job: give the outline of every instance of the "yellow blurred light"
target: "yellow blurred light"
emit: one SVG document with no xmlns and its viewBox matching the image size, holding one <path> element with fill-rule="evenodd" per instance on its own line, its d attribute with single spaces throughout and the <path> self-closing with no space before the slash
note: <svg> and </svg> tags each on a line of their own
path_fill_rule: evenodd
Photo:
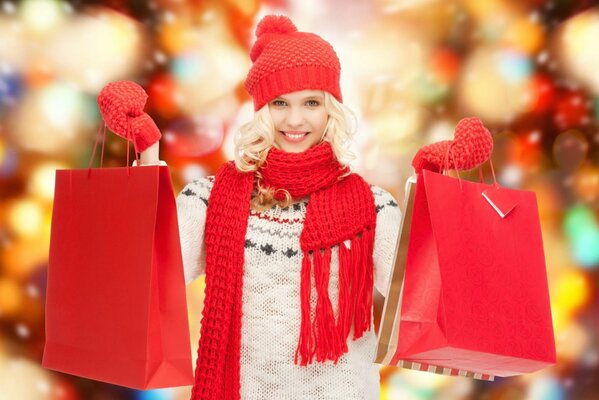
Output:
<svg viewBox="0 0 599 400">
<path fill-rule="evenodd" d="M 30 238 L 39 234 L 42 228 L 43 216 L 43 210 L 39 203 L 30 199 L 24 199 L 16 202 L 8 209 L 8 224 L 10 229 L 19 236 L 26 238 Z"/>
<path fill-rule="evenodd" d="M 576 171 L 574 179 L 574 189 L 580 199 L 588 203 L 595 202 L 599 197 L 599 169 L 591 166 L 584 167 Z"/>
<path fill-rule="evenodd" d="M 20 69 L 25 68 L 29 63 L 31 51 L 30 52 L 31 42 L 27 37 L 23 23 L 21 20 L 10 17 L 5 17 L 0 13 L 0 60 L 8 65 L 12 65 Z"/>
<path fill-rule="evenodd" d="M 599 46 L 596 45 L 596 40 L 599 35 L 599 8 L 595 7 L 584 12 L 577 14 L 565 22 L 557 35 L 556 35 L 560 61 L 563 65 L 566 72 L 574 78 L 589 86 L 595 94 L 599 94 L 599 74 L 596 73 L 596 66 L 599 65 Z"/>
<path fill-rule="evenodd" d="M 148 39 L 140 23 L 118 12 L 99 8 L 84 14 L 80 14 L 61 26 L 49 46 L 47 54 L 51 57 L 51 62 L 56 73 L 79 86 L 83 90 L 96 93 L 108 82 L 135 75 L 143 67 L 143 58 L 147 52 L 146 44 Z"/>
<path fill-rule="evenodd" d="M 462 105 L 468 113 L 480 116 L 485 122 L 504 123 L 511 121 L 528 108 L 530 101 L 528 90 L 530 80 L 524 69 L 526 59 L 513 57 L 513 53 L 504 50 L 500 48 L 488 47 L 481 47 L 470 54 L 464 65 L 464 71 L 458 86 L 459 98 Z"/>
<path fill-rule="evenodd" d="M 58 1 L 54 0 L 26 0 L 22 3 L 20 11 L 22 18 L 28 28 L 37 32 L 46 32 L 60 24 L 63 21 L 64 17 L 63 9 Z"/>
<path fill-rule="evenodd" d="M 4 163 L 6 151 L 5 145 L 5 141 L 1 138 L 0 139 L 0 165 L 2 165 Z"/>
<path fill-rule="evenodd" d="M 4 271 L 7 276 L 11 276 L 15 279 L 27 279 L 36 271 L 41 268 L 45 268 L 48 261 L 49 244 L 48 235 L 44 234 L 34 238 L 26 240 L 18 240 L 13 242 L 0 253 L 0 261 L 4 266 Z"/>
<path fill-rule="evenodd" d="M 422 130 L 428 115 L 425 110 L 417 106 L 405 104 L 400 106 L 396 102 L 396 106 L 392 105 L 382 110 L 370 118 L 370 127 L 377 145 L 382 153 L 398 155 L 407 153 L 411 149 L 419 144 L 419 134 Z M 378 161 L 373 159 L 373 165 L 366 168 L 374 167 Z"/>
<path fill-rule="evenodd" d="M 197 41 L 195 37 L 194 32 L 191 27 L 187 23 L 180 19 L 177 19 L 173 21 L 167 21 L 159 30 L 159 42 L 164 50 L 171 55 L 175 55 L 183 52 L 194 46 Z"/>
<path fill-rule="evenodd" d="M 543 41 L 543 28 L 538 22 L 532 21 L 528 18 L 524 17 L 520 17 L 514 19 L 509 28 L 505 30 L 505 35 L 504 40 L 506 45 L 531 55 L 541 48 Z"/>
<path fill-rule="evenodd" d="M 50 162 L 41 165 L 34 169 L 30 176 L 29 185 L 29 192 L 34 195 L 44 200 L 52 200 L 54 195 L 55 177 L 55 171 L 58 169 L 65 169 L 67 168 L 66 164 Z"/>
<path fill-rule="evenodd" d="M 23 300 L 23 292 L 17 283 L 13 279 L 0 278 L 0 318 L 16 315 L 20 308 Z"/>
<path fill-rule="evenodd" d="M 60 83 L 54 83 L 38 89 L 28 91 L 10 122 L 12 125 L 9 133 L 17 144 L 26 149 L 54 155 L 65 153 L 82 144 L 84 138 L 82 134 L 87 126 L 86 114 L 89 106 L 89 102 L 80 90 L 72 85 L 68 85 Z"/>
<path fill-rule="evenodd" d="M 483 1 L 477 0 L 463 0 L 461 3 L 472 16 L 479 20 L 482 20 L 492 18 L 496 18 L 500 14 L 505 13 L 508 8 L 506 2 L 499 0 L 487 0 Z"/>
<path fill-rule="evenodd" d="M 23 357 L 17 358 L 7 358 L 4 362 L 0 363 L 0 387 L 2 390 L 2 398 L 8 399 L 31 400 L 46 400 L 58 398 L 53 393 L 50 371 L 43 369 L 38 363 L 30 361 Z"/>
<path fill-rule="evenodd" d="M 556 348 L 558 357 L 561 358 L 565 357 L 570 360 L 575 360 L 580 358 L 580 357 L 586 349 L 590 342 L 589 332 L 586 331 L 583 326 L 575 322 L 569 324 L 566 326 L 556 334 Z"/>
<path fill-rule="evenodd" d="M 583 272 L 576 270 L 571 270 L 564 273 L 558 281 L 554 292 L 551 297 L 555 310 L 559 312 L 569 314 L 577 310 L 587 302 L 590 292 L 590 287 L 588 279 Z"/>
</svg>

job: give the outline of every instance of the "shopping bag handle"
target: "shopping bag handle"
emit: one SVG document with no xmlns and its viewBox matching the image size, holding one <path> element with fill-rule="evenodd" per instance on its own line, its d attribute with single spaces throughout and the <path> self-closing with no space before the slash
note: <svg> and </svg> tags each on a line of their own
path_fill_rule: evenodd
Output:
<svg viewBox="0 0 599 400">
<path fill-rule="evenodd" d="M 443 175 L 448 175 L 445 173 L 449 171 L 449 163 L 448 165 L 449 158 L 449 154 L 456 142 L 453 140 L 447 148 L 446 153 L 444 158 L 443 169 L 442 171 Z M 492 174 L 494 182 L 494 187 L 499 188 L 500 185 L 497 182 L 496 177 L 493 166 L 491 156 L 489 156 L 488 160 L 490 164 Z M 455 169 L 460 186 L 461 191 L 463 187 L 462 185 L 462 181 L 459 174 L 459 170 L 456 163 L 455 164 L 455 159 L 452 152 L 451 156 L 452 156 L 453 165 L 456 167 Z M 478 167 L 479 171 L 479 177 L 480 183 L 483 183 L 483 177 L 482 166 L 484 163 Z"/>
<path fill-rule="evenodd" d="M 100 132 L 102 132 L 102 147 L 101 152 L 100 169 L 103 165 L 103 159 L 105 143 L 106 131 L 106 124 L 103 120 L 99 127 L 94 145 L 88 166 L 88 178 L 91 173 L 92 165 L 95 155 L 98 143 L 100 136 Z M 132 136 L 130 124 L 130 120 L 127 118 L 127 165 L 127 175 L 129 176 L 131 167 L 129 162 L 130 144 L 131 139 L 132 141 Z M 136 160 L 137 161 L 136 165 L 140 165 L 140 160 L 137 151 L 133 151 L 135 152 Z"/>
</svg>

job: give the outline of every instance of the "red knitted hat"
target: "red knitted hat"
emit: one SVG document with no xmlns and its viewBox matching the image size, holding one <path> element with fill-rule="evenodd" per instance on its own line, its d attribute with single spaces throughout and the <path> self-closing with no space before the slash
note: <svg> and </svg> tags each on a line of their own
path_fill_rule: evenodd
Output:
<svg viewBox="0 0 599 400">
<path fill-rule="evenodd" d="M 327 91 L 333 95 L 338 101 L 343 102 L 339 83 L 340 73 L 340 62 L 332 46 L 316 34 L 305 32 L 299 32 L 294 24 L 288 17 L 281 15 L 267 15 L 259 23 L 256 30 L 257 39 L 250 52 L 250 57 L 253 63 L 244 83 L 246 90 L 253 96 L 255 112 L 272 99 L 283 94 L 306 89 Z"/>
</svg>

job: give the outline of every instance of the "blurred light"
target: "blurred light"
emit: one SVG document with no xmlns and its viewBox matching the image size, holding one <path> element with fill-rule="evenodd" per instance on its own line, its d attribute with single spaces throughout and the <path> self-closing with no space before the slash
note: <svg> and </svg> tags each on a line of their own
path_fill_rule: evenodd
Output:
<svg viewBox="0 0 599 400">
<path fill-rule="evenodd" d="M 508 25 L 508 28 L 503 31 L 504 36 L 503 40 L 506 46 L 528 54 L 533 54 L 540 49 L 543 43 L 543 29 L 539 22 L 531 20 L 528 16 L 519 16 L 513 18 Z"/>
<path fill-rule="evenodd" d="M 91 111 L 96 109 L 94 99 L 85 97 L 75 86 L 59 83 L 55 83 L 36 90 L 34 89 L 28 92 L 20 106 L 15 112 L 11 119 L 12 127 L 9 132 L 15 142 L 23 148 L 49 154 L 56 154 L 71 151 L 85 139 L 79 136 L 90 126 L 96 116 Z"/>
<path fill-rule="evenodd" d="M 516 51 L 509 50 L 505 50 L 497 53 L 497 60 L 499 69 L 502 76 L 509 83 L 518 84 L 524 81 L 530 76 L 533 69 L 531 61 L 523 54 Z"/>
<path fill-rule="evenodd" d="M 445 83 L 449 83 L 453 82 L 459 72 L 460 64 L 459 56 L 452 50 L 445 48 L 435 50 L 430 59 L 432 73 L 436 76 L 439 81 Z"/>
<path fill-rule="evenodd" d="M 24 31 L 25 31 L 22 21 L 14 18 L 8 18 L 0 14 L 0 47 L 0 71 L 7 73 L 14 69 L 21 69 L 28 64 L 31 51 L 31 41 L 29 41 Z"/>
<path fill-rule="evenodd" d="M 58 1 L 54 0 L 25 0 L 21 5 L 20 12 L 23 20 L 28 28 L 36 32 L 45 33 L 60 24 L 64 18 L 63 9 Z"/>
<path fill-rule="evenodd" d="M 556 347 L 559 359 L 566 358 L 570 360 L 578 360 L 583 354 L 587 352 L 590 342 L 590 338 L 589 334 L 585 329 L 585 328 L 578 323 L 572 322 L 559 331 L 559 332 L 556 336 Z"/>
<path fill-rule="evenodd" d="M 51 400 L 51 389 L 50 372 L 43 369 L 38 363 L 30 361 L 23 357 L 10 359 L 5 362 L 0 363 L 0 388 L 2 388 L 2 397 L 6 399 L 31 400 Z"/>
<path fill-rule="evenodd" d="M 184 182 L 187 183 L 191 182 L 200 178 L 206 177 L 207 173 L 206 169 L 202 166 L 198 164 L 187 164 L 182 168 L 181 172 L 181 176 Z"/>
<path fill-rule="evenodd" d="M 587 203 L 595 203 L 599 198 L 599 169 L 592 166 L 587 166 L 576 171 L 574 179 L 574 189 L 579 199 Z"/>
<path fill-rule="evenodd" d="M 430 44 L 424 41 L 421 35 L 406 23 L 400 23 L 396 19 L 370 21 L 358 35 L 354 35 L 348 40 L 335 44 L 335 50 L 344 61 L 343 68 L 351 68 L 348 81 L 356 80 L 357 84 L 367 85 L 382 81 L 387 81 L 399 90 L 410 85 L 412 81 L 421 75 L 422 71 L 428 69 L 426 65 L 426 56 L 430 50 Z M 366 60 L 377 60 L 375 63 L 363 62 Z M 388 45 L 393 42 L 393 46 Z"/>
<path fill-rule="evenodd" d="M 597 268 L 599 264 L 599 228 L 594 220 L 590 220 L 585 225 L 581 225 L 575 235 L 570 238 L 570 242 L 574 259 L 583 267 L 590 268 Z"/>
<path fill-rule="evenodd" d="M 161 389 L 139 391 L 135 391 L 135 400 L 170 400 L 175 398 L 175 394 L 173 389 L 169 388 Z"/>
<path fill-rule="evenodd" d="M 556 163 L 559 167 L 565 170 L 574 170 L 580 166 L 585 161 L 589 146 L 588 142 L 584 134 L 577 130 L 569 130 L 558 135 L 554 141 L 553 146 L 553 156 Z"/>
<path fill-rule="evenodd" d="M 86 91 L 97 93 L 106 83 L 133 75 L 143 68 L 143 57 L 147 51 L 147 38 L 141 24 L 129 17 L 114 11 L 99 9 L 95 11 L 78 15 L 61 26 L 47 49 L 47 53 L 53 70 L 65 79 L 76 84 Z"/>
<path fill-rule="evenodd" d="M 433 121 L 431 125 L 428 130 L 427 139 L 427 143 L 433 143 L 445 140 L 454 140 L 454 133 L 456 122 L 443 119 L 444 120 L 439 120 Z"/>
<path fill-rule="evenodd" d="M 163 118 L 172 118 L 178 114 L 179 110 L 179 101 L 180 95 L 177 90 L 176 83 L 172 77 L 166 73 L 162 73 L 153 77 L 148 86 L 148 104 L 153 109 Z"/>
<path fill-rule="evenodd" d="M 531 69 L 530 60 L 522 54 L 512 51 L 490 48 L 479 48 L 470 54 L 464 65 L 464 70 L 459 85 L 459 98 L 468 113 L 478 115 L 487 123 L 504 123 L 509 122 L 528 109 L 530 104 L 529 82 Z"/>
<path fill-rule="evenodd" d="M 539 73 L 534 75 L 530 83 L 529 92 L 530 90 L 530 106 L 529 110 L 536 113 L 542 113 L 548 111 L 553 105 L 556 99 L 556 93 L 555 86 L 552 80 L 548 75 Z"/>
<path fill-rule="evenodd" d="M 521 132 L 512 140 L 508 149 L 508 156 L 511 162 L 524 168 L 528 172 L 537 172 L 541 165 L 542 149 L 540 145 L 541 133 L 539 130 Z"/>
<path fill-rule="evenodd" d="M 179 81 L 192 80 L 198 76 L 207 74 L 207 56 L 200 54 L 187 53 L 180 55 L 174 59 L 171 65 L 171 72 Z"/>
<path fill-rule="evenodd" d="M 599 35 L 599 8 L 593 8 L 584 12 L 578 13 L 565 22 L 558 35 L 558 47 L 561 62 L 565 67 L 567 73 L 576 79 L 588 86 L 595 94 L 599 94 L 599 74 L 596 73 L 596 68 L 599 63 L 599 46 L 596 45 L 596 40 Z"/>
<path fill-rule="evenodd" d="M 49 201 L 53 200 L 54 195 L 55 177 L 55 173 L 57 169 L 68 169 L 67 165 L 63 163 L 55 163 L 51 162 L 42 164 L 35 168 L 32 172 L 28 183 L 29 187 L 29 193 L 40 198 L 40 199 Z"/>
<path fill-rule="evenodd" d="M 551 294 L 552 307 L 554 312 L 562 317 L 571 318 L 574 312 L 578 310 L 585 305 L 589 298 L 591 287 L 588 279 L 582 271 L 571 269 L 561 275 L 554 290 Z"/>
<path fill-rule="evenodd" d="M 8 226 L 15 234 L 22 237 L 29 238 L 36 236 L 41 231 L 43 220 L 43 211 L 41 206 L 36 201 L 29 199 L 22 199 L 14 202 L 8 209 Z"/>
<path fill-rule="evenodd" d="M 24 73 L 26 83 L 28 87 L 40 87 L 48 84 L 55 78 L 55 74 L 51 67 L 48 63 L 44 61 L 40 61 L 36 62 L 34 61 L 28 65 L 26 70 Z"/>
<path fill-rule="evenodd" d="M 211 153 L 219 149 L 223 142 L 224 126 L 222 120 L 209 116 L 197 116 L 192 118 L 183 118 L 173 121 L 166 129 L 164 135 L 164 143 L 167 151 L 176 157 L 201 157 Z"/>
<path fill-rule="evenodd" d="M 546 376 L 541 376 L 531 382 L 527 389 L 527 393 L 526 400 L 562 400 L 566 398 L 566 393 L 563 387 L 557 378 L 548 375 Z"/>
<path fill-rule="evenodd" d="M 20 280 L 24 280 L 30 278 L 33 273 L 41 269 L 46 269 L 48 260 L 49 242 L 50 218 L 46 217 L 43 223 L 48 226 L 43 226 L 41 232 L 37 236 L 30 239 L 16 240 L 5 246 L 0 254 L 0 261 L 3 265 L 3 271 L 6 276 L 10 276 Z"/>
<path fill-rule="evenodd" d="M 194 47 L 198 40 L 196 32 L 182 19 L 176 19 L 173 21 L 168 21 L 159 28 L 159 42 L 164 50 L 171 55 L 176 55 L 184 52 Z"/>
<path fill-rule="evenodd" d="M 498 182 L 502 185 L 507 187 L 514 188 L 520 188 L 522 182 L 523 176 L 523 172 L 521 167 L 517 165 L 513 164 L 508 164 L 503 166 L 500 173 L 497 177 Z"/>
<path fill-rule="evenodd" d="M 21 78 L 16 72 L 6 73 L 0 72 L 0 113 L 2 113 L 3 109 L 7 108 L 13 105 L 15 105 L 20 98 L 23 91 L 23 83 Z"/>
<path fill-rule="evenodd" d="M 55 127 L 60 128 L 68 128 L 81 112 L 82 95 L 75 89 L 66 85 L 49 85 L 46 89 L 41 92 L 39 99 L 42 113 L 46 121 Z"/>
<path fill-rule="evenodd" d="M 26 339 L 30 337 L 30 329 L 24 324 L 20 323 L 15 325 L 15 331 L 18 337 L 22 339 Z"/>
<path fill-rule="evenodd" d="M 0 158 L 0 178 L 4 178 L 9 177 L 13 175 L 17 169 L 18 165 L 18 156 L 19 154 L 15 148 L 11 147 L 6 147 L 5 141 L 0 138 L 0 146 L 2 154 Z"/>
<path fill-rule="evenodd" d="M 181 99 L 179 106 L 189 115 L 204 114 L 206 105 L 231 94 L 234 90 L 246 77 L 249 66 L 246 50 L 240 48 L 238 44 L 215 37 L 213 42 L 208 42 L 174 59 L 171 65 L 171 72 L 177 84 L 177 93 L 180 93 Z"/>
<path fill-rule="evenodd" d="M 447 84 L 438 82 L 428 71 L 423 71 L 421 75 L 414 80 L 410 86 L 410 91 L 420 103 L 429 105 L 439 103 L 450 94 L 450 86 Z"/>
<path fill-rule="evenodd" d="M 413 147 L 429 116 L 424 109 L 411 104 L 395 102 L 388 105 L 370 118 L 370 128 L 380 150 L 386 154 L 405 154 L 409 149 Z M 367 165 L 366 169 L 373 169 L 375 165 Z M 372 164 L 379 162 L 376 160 L 372 160 Z"/>
<path fill-rule="evenodd" d="M 20 308 L 23 301 L 23 292 L 18 284 L 15 280 L 4 278 L 0 278 L 0 319 L 3 318 L 16 315 Z"/>
<path fill-rule="evenodd" d="M 583 93 L 575 91 L 565 91 L 558 97 L 556 108 L 554 115 L 554 121 L 557 127 L 562 130 L 587 125 L 591 120 L 590 116 L 591 110 L 591 106 L 590 102 Z"/>
</svg>

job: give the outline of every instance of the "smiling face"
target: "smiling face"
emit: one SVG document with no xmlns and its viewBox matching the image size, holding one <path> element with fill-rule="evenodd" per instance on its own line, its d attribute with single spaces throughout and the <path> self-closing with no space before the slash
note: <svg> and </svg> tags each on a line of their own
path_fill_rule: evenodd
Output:
<svg viewBox="0 0 599 400">
<path fill-rule="evenodd" d="M 269 102 L 269 111 L 275 127 L 275 145 L 285 152 L 300 153 L 319 143 L 323 137 L 326 127 L 328 119 L 328 114 L 324 105 L 324 95 L 323 91 L 317 90 L 304 90 L 284 94 L 274 99 Z"/>
</svg>

